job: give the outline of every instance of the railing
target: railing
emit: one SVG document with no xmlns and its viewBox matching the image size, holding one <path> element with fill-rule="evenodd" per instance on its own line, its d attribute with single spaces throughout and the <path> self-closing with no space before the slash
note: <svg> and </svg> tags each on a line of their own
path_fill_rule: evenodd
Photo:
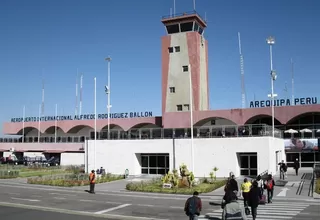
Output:
<svg viewBox="0 0 320 220">
<path fill-rule="evenodd" d="M 194 10 L 192 11 L 190 11 L 182 13 L 178 13 L 170 15 L 162 16 L 162 19 L 166 19 L 179 17 L 183 16 L 192 15 L 196 15 L 201 18 L 202 21 L 206 23 L 205 19 L 204 19 Z"/>
<path fill-rule="evenodd" d="M 260 125 L 250 125 L 238 126 L 234 125 L 222 126 L 215 125 L 217 126 L 194 127 L 194 138 L 228 138 L 247 137 L 251 137 L 272 136 L 272 127 L 264 124 Z M 191 128 L 174 129 L 152 128 L 141 128 L 137 129 L 132 129 L 128 131 L 110 129 L 110 140 L 119 140 L 123 139 L 127 140 L 142 139 L 169 139 L 174 138 L 178 139 L 189 138 L 191 137 Z M 65 134 L 63 137 L 58 136 L 56 140 L 52 135 L 49 137 L 45 137 L 44 134 L 40 138 L 40 143 L 54 143 L 55 141 L 59 143 L 82 143 L 86 140 L 94 140 L 94 131 L 90 131 L 92 132 L 86 136 L 68 136 L 67 138 Z M 24 143 L 34 143 L 38 142 L 38 137 L 24 137 L 24 140 L 21 136 L 21 138 L 0 138 L 0 143 L 22 143 L 22 139 Z M 101 130 L 103 131 L 97 132 L 97 140 L 106 140 L 108 136 L 108 132 L 105 130 Z M 275 137 L 282 138 L 282 131 L 275 129 Z"/>
</svg>

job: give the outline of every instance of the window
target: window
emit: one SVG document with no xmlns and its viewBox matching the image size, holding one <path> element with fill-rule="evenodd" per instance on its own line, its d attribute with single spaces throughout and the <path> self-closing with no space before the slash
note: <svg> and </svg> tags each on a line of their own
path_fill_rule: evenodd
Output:
<svg viewBox="0 0 320 220">
<path fill-rule="evenodd" d="M 177 105 L 177 111 L 182 111 L 182 105 Z"/>
<path fill-rule="evenodd" d="M 189 22 L 185 23 L 182 23 L 180 24 L 181 32 L 185 32 L 192 31 L 193 27 L 193 22 Z"/>
<path fill-rule="evenodd" d="M 184 111 L 189 111 L 190 109 L 189 104 L 184 104 Z"/>
<path fill-rule="evenodd" d="M 168 34 L 180 33 L 178 32 L 180 32 L 179 28 L 179 24 L 174 24 L 172 25 L 167 25 L 166 27 Z"/>
<path fill-rule="evenodd" d="M 183 72 L 188 72 L 188 66 L 183 66 Z"/>
<path fill-rule="evenodd" d="M 168 49 L 169 53 L 173 53 L 173 47 L 169 47 Z"/>
<path fill-rule="evenodd" d="M 175 93 L 175 87 L 169 87 L 170 93 Z"/>
<path fill-rule="evenodd" d="M 197 22 L 195 22 L 194 25 L 194 31 L 198 32 L 199 26 Z"/>
<path fill-rule="evenodd" d="M 175 52 L 180 52 L 180 46 L 175 46 Z"/>
</svg>

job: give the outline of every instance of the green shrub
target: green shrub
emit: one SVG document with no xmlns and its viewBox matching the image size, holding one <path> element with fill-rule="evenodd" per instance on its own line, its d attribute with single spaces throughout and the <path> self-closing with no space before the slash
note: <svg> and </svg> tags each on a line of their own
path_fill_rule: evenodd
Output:
<svg viewBox="0 0 320 220">
<path fill-rule="evenodd" d="M 65 175 L 47 176 L 42 177 L 30 178 L 27 179 L 27 183 L 32 184 L 46 185 L 57 186 L 65 187 L 84 186 L 89 185 L 89 175 L 87 174 L 69 174 Z M 109 182 L 122 179 L 125 177 L 122 175 L 117 175 L 107 174 L 97 178 L 96 183 L 98 183 L 96 184 Z"/>
<path fill-rule="evenodd" d="M 170 189 L 164 188 L 162 187 L 162 183 L 161 179 L 157 179 L 152 181 L 146 182 L 139 182 L 137 183 L 131 182 L 126 185 L 126 189 L 130 191 L 148 192 L 157 193 L 161 193 L 182 194 L 193 194 L 194 191 L 198 191 L 200 193 L 206 193 L 214 191 L 214 190 L 223 186 L 226 184 L 226 180 L 215 181 L 215 182 L 210 184 L 208 183 L 203 183 L 203 182 L 198 185 L 194 186 L 191 188 L 186 187 L 182 188 L 175 187 Z"/>
<path fill-rule="evenodd" d="M 320 179 L 319 177 L 316 181 L 315 188 L 315 192 L 319 194 L 320 194 Z"/>
<path fill-rule="evenodd" d="M 0 179 L 6 179 L 17 178 L 19 175 L 19 171 L 15 170 L 0 170 Z"/>
</svg>

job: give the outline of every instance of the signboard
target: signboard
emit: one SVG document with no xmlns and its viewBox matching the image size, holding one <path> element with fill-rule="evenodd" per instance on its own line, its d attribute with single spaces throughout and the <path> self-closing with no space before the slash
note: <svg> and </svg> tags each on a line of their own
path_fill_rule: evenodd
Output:
<svg viewBox="0 0 320 220">
<path fill-rule="evenodd" d="M 313 152 L 318 150 L 318 140 L 316 139 L 305 139 L 293 138 L 291 139 L 285 139 L 284 141 L 285 147 L 285 151 L 288 152 Z"/>
<path fill-rule="evenodd" d="M 84 114 L 82 115 L 78 115 L 74 116 L 70 115 L 66 116 L 53 116 L 35 117 L 26 117 L 24 118 L 24 122 L 38 122 L 40 118 L 40 121 L 51 121 L 78 120 L 94 120 L 95 118 L 95 114 Z M 153 113 L 151 111 L 148 111 L 144 112 L 135 112 L 115 113 L 110 113 L 109 116 L 111 119 L 126 118 L 134 118 L 149 117 L 153 117 Z M 12 123 L 23 122 L 23 117 L 19 117 L 21 118 L 12 118 L 11 121 Z M 108 114 L 97 114 L 97 119 L 106 119 L 108 118 Z"/>
<path fill-rule="evenodd" d="M 318 104 L 318 102 L 317 97 L 306 97 L 304 98 L 295 98 L 293 102 L 289 99 L 278 99 L 274 100 L 274 106 L 278 107 L 282 106 L 286 106 L 305 105 L 309 105 Z M 263 101 L 250 101 L 250 108 L 256 108 L 271 107 L 272 100 L 265 100 Z"/>
</svg>

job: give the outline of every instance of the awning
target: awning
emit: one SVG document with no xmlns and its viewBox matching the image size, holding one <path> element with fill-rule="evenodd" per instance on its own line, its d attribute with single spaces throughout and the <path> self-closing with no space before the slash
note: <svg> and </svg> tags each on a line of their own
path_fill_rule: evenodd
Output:
<svg viewBox="0 0 320 220">
<path fill-rule="evenodd" d="M 56 150 L 47 150 L 42 153 L 62 153 L 66 151 Z"/>
</svg>

